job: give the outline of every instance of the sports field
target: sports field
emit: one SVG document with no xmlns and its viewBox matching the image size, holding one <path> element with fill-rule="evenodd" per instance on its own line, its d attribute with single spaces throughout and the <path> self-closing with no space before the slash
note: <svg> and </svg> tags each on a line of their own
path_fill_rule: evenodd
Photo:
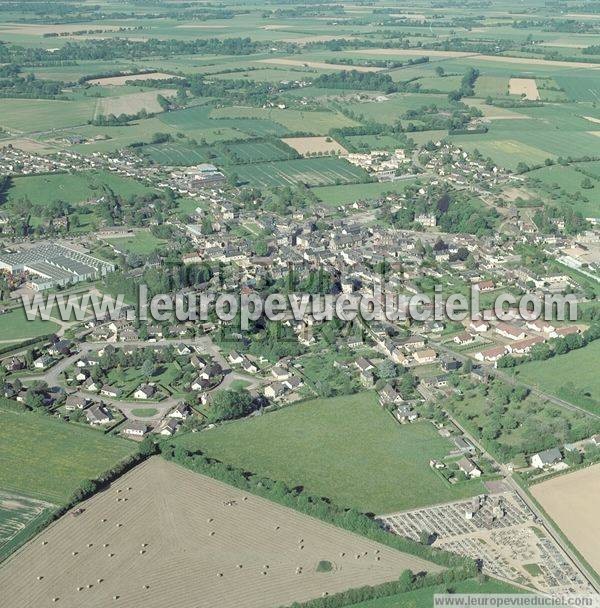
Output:
<svg viewBox="0 0 600 608">
<path fill-rule="evenodd" d="M 440 572 L 440 566 L 393 549 L 196 473 L 157 457 L 138 466 L 112 484 L 110 488 L 80 504 L 84 512 L 76 517 L 67 514 L 0 566 L 0 587 L 16 608 L 38 608 L 52 605 L 55 597 L 58 605 L 70 608 L 118 606 L 156 608 L 264 608 L 270 606 L 284 606 L 352 588 L 396 580 L 404 570 Z M 329 562 L 329 570 L 318 569 L 319 562 Z"/>
<path fill-rule="evenodd" d="M 348 183 L 361 182 L 367 179 L 366 171 L 352 165 L 345 160 L 333 157 L 324 157 L 322 158 L 311 158 L 236 166 L 235 170 L 240 180 L 254 186 L 264 187 L 283 186 L 288 186 L 301 183 L 311 186 L 328 185 L 339 183 Z"/>
<path fill-rule="evenodd" d="M 328 497 L 338 504 L 351 506 L 369 512 L 382 513 L 407 509 L 427 504 L 454 500 L 483 492 L 481 482 L 466 482 L 451 486 L 429 467 L 429 460 L 443 458 L 451 449 L 450 441 L 439 436 L 430 422 L 419 422 L 401 426 L 379 406 L 375 394 L 368 392 L 349 396 L 308 401 L 292 407 L 249 420 L 231 423 L 206 432 L 183 435 L 175 439 L 175 443 L 191 449 L 201 449 L 211 456 L 259 474 L 282 480 L 291 485 L 303 485 L 309 493 Z"/>
<path fill-rule="evenodd" d="M 534 361 L 515 367 L 513 371 L 521 381 L 534 385 L 546 392 L 550 393 L 596 413 L 600 415 L 600 375 L 598 371 L 598 363 L 600 356 L 600 341 L 596 340 L 587 346 L 544 361 Z"/>
<path fill-rule="evenodd" d="M 0 489 L 11 493 L 22 494 L 58 504 L 65 502 L 83 480 L 95 478 L 135 451 L 135 446 L 125 440 L 106 436 L 90 428 L 70 425 L 50 416 L 32 413 L 0 410 L 0 443 L 2 447 L 0 473 Z"/>
<path fill-rule="evenodd" d="M 121 252 L 142 255 L 149 255 L 157 249 L 166 247 L 167 243 L 163 240 L 156 237 L 147 230 L 139 231 L 134 237 L 125 237 L 110 239 L 109 243 L 116 249 Z"/>
</svg>

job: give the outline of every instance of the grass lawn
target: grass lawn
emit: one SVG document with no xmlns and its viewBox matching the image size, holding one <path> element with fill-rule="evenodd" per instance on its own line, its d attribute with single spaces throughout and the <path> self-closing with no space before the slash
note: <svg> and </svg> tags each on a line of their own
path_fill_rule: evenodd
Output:
<svg viewBox="0 0 600 608">
<path fill-rule="evenodd" d="M 351 506 L 367 512 L 385 513 L 462 498 L 483 492 L 481 482 L 468 482 L 450 486 L 429 467 L 429 458 L 443 458 L 451 450 L 449 440 L 440 437 L 429 421 L 400 426 L 379 406 L 375 393 L 367 392 L 349 396 L 313 400 L 255 418 L 226 424 L 214 430 L 180 436 L 174 442 L 190 449 L 201 449 L 211 456 L 291 485 L 304 485 L 310 493 L 329 497 L 338 504 Z"/>
<path fill-rule="evenodd" d="M 360 200 L 371 200 L 379 198 L 388 193 L 402 193 L 405 189 L 407 185 L 414 183 L 415 179 L 408 179 L 395 182 L 376 182 L 360 184 L 337 185 L 318 187 L 312 189 L 317 198 L 326 205 L 334 206 L 342 204 L 350 204 Z"/>
<path fill-rule="evenodd" d="M 125 440 L 104 435 L 93 429 L 72 425 L 51 417 L 32 413 L 0 410 L 0 444 L 2 448 L 0 455 L 0 488 L 56 503 L 65 503 L 82 480 L 95 478 L 132 453 L 136 447 Z"/>
<path fill-rule="evenodd" d="M 112 239 L 108 242 L 121 252 L 132 253 L 140 255 L 150 255 L 155 249 L 160 248 L 166 244 L 166 242 L 156 237 L 146 230 L 138 232 L 134 237 L 127 237 Z"/>
<path fill-rule="evenodd" d="M 349 605 L 348 608 L 432 608 L 434 594 L 439 594 L 447 593 L 448 585 L 437 585 L 387 597 L 370 600 L 356 604 Z M 474 579 L 460 581 L 450 586 L 454 593 L 488 594 L 525 593 L 522 589 L 514 587 L 506 583 L 493 579 L 488 579 L 481 583 Z"/>
<path fill-rule="evenodd" d="M 7 313 L 0 315 L 0 342 L 11 341 L 18 342 L 39 336 L 56 332 L 60 327 L 52 321 L 47 321 L 37 318 L 31 321 L 26 318 L 24 310 L 20 307 Z"/>
<path fill-rule="evenodd" d="M 564 355 L 554 357 L 545 361 L 534 361 L 515 367 L 513 371 L 521 381 L 535 386 L 544 391 L 555 395 L 600 415 L 600 375 L 598 371 L 598 362 L 600 358 L 600 341 L 597 340 L 583 348 L 572 351 Z"/>
<path fill-rule="evenodd" d="M 154 408 L 136 408 L 132 410 L 132 414 L 137 417 L 144 418 L 149 418 L 157 414 L 158 410 Z"/>
</svg>

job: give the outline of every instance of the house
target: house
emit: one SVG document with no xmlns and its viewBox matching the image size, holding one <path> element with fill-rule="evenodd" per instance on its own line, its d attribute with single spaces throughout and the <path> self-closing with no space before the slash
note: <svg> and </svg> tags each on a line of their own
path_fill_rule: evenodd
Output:
<svg viewBox="0 0 600 608">
<path fill-rule="evenodd" d="M 160 435 L 166 436 L 170 436 L 174 435 L 178 428 L 180 423 L 178 420 L 172 418 L 168 420 L 161 430 Z"/>
<path fill-rule="evenodd" d="M 437 353 L 432 349 L 426 349 L 415 352 L 413 355 L 414 360 L 419 364 L 424 364 L 431 363 L 435 361 L 437 357 Z"/>
<path fill-rule="evenodd" d="M 566 326 L 556 329 L 554 333 L 556 337 L 564 337 L 570 335 L 576 334 L 580 332 L 579 328 L 576 326 Z"/>
<path fill-rule="evenodd" d="M 487 280 L 485 281 L 481 281 L 477 283 L 474 284 L 473 289 L 480 292 L 485 292 L 492 291 L 495 289 L 495 285 L 493 281 L 491 280 Z"/>
<path fill-rule="evenodd" d="M 202 370 L 206 367 L 207 363 L 203 358 L 198 356 L 194 354 L 190 359 L 190 362 L 192 366 L 196 369 Z"/>
<path fill-rule="evenodd" d="M 133 395 L 135 399 L 147 399 L 152 398 L 156 392 L 155 386 L 148 384 L 143 384 L 135 391 Z"/>
<path fill-rule="evenodd" d="M 285 386 L 280 382 L 275 382 L 267 386 L 264 390 L 264 395 L 268 398 L 272 399 L 276 399 L 284 395 L 286 391 Z"/>
<path fill-rule="evenodd" d="M 386 384 L 379 392 L 379 398 L 381 406 L 392 403 L 396 403 L 402 400 L 400 396 L 396 391 L 390 384 Z"/>
<path fill-rule="evenodd" d="M 93 425 L 97 425 L 108 424 L 113 418 L 112 414 L 101 404 L 93 404 L 85 411 L 85 415 L 87 420 L 89 424 Z"/>
<path fill-rule="evenodd" d="M 404 347 L 406 350 L 411 351 L 422 349 L 425 347 L 425 339 L 416 335 L 414 335 L 404 339 L 400 342 L 400 346 Z"/>
<path fill-rule="evenodd" d="M 73 411 L 77 409 L 82 410 L 86 408 L 89 402 L 89 401 L 86 397 L 73 394 L 66 397 L 65 408 L 68 411 Z"/>
<path fill-rule="evenodd" d="M 282 381 L 287 379 L 290 375 L 289 371 L 286 369 L 280 366 L 274 366 L 271 371 L 272 376 L 278 381 Z"/>
<path fill-rule="evenodd" d="M 367 359 L 363 357 L 359 357 L 355 362 L 356 367 L 360 370 L 361 373 L 369 372 L 374 369 L 374 365 Z"/>
<path fill-rule="evenodd" d="M 478 360 L 484 362 L 495 362 L 497 361 L 506 354 L 506 346 L 497 346 L 475 353 L 474 357 Z"/>
<path fill-rule="evenodd" d="M 188 416 L 190 414 L 190 410 L 188 406 L 184 402 L 180 402 L 168 415 L 170 418 L 174 418 L 180 420 L 185 420 Z"/>
<path fill-rule="evenodd" d="M 407 358 L 404 353 L 403 353 L 399 347 L 395 347 L 391 354 L 391 359 L 392 357 L 393 362 L 399 365 L 404 365 L 407 359 Z"/>
<path fill-rule="evenodd" d="M 395 410 L 394 415 L 399 422 L 403 424 L 408 422 L 412 422 L 418 418 L 419 414 L 408 405 L 401 405 Z"/>
<path fill-rule="evenodd" d="M 80 383 L 84 382 L 89 376 L 89 372 L 85 370 L 80 370 L 75 376 L 75 380 Z"/>
<path fill-rule="evenodd" d="M 228 356 L 228 361 L 233 364 L 240 364 L 244 361 L 244 357 L 235 351 L 231 351 L 231 352 Z"/>
<path fill-rule="evenodd" d="M 447 372 L 459 370 L 462 365 L 462 362 L 454 358 L 450 357 L 443 357 L 441 364 L 441 368 Z"/>
<path fill-rule="evenodd" d="M 375 383 L 375 378 L 373 374 L 369 371 L 364 371 L 366 372 L 361 371 L 359 375 L 359 379 L 362 385 L 368 388 L 374 387 Z"/>
<path fill-rule="evenodd" d="M 205 367 L 200 374 L 200 378 L 207 380 L 213 380 L 219 376 L 222 375 L 223 371 L 222 367 L 217 363 L 213 363 Z"/>
<path fill-rule="evenodd" d="M 253 374 L 258 372 L 258 367 L 251 361 L 248 358 L 244 356 L 243 358 L 242 365 L 242 369 L 248 373 L 252 373 Z"/>
<path fill-rule="evenodd" d="M 211 384 L 209 380 L 205 378 L 199 377 L 192 382 L 190 387 L 192 391 L 203 391 L 209 389 Z"/>
<path fill-rule="evenodd" d="M 82 389 L 91 392 L 98 392 L 100 388 L 98 384 L 91 378 L 88 378 L 88 379 L 84 381 L 82 385 Z"/>
<path fill-rule="evenodd" d="M 557 328 L 555 326 L 547 321 L 540 319 L 535 320 L 530 320 L 525 323 L 526 327 L 531 330 L 540 333 L 544 333 L 550 336 L 554 337 L 553 334 Z"/>
<path fill-rule="evenodd" d="M 48 353 L 53 356 L 59 356 L 63 355 L 67 356 L 71 354 L 71 342 L 67 340 L 59 340 L 54 343 L 48 347 Z"/>
<path fill-rule="evenodd" d="M 283 381 L 284 386 L 293 391 L 299 389 L 303 384 L 301 380 L 296 376 L 290 376 L 289 378 Z"/>
<path fill-rule="evenodd" d="M 475 448 L 471 442 L 461 436 L 453 437 L 453 442 L 458 451 L 462 453 L 475 453 Z"/>
<path fill-rule="evenodd" d="M 53 361 L 53 360 L 50 356 L 46 355 L 43 355 L 34 360 L 33 364 L 34 368 L 39 369 L 45 369 L 51 365 Z"/>
<path fill-rule="evenodd" d="M 508 344 L 506 348 L 511 354 L 516 355 L 523 355 L 528 354 L 531 350 L 533 346 L 546 342 L 544 336 L 534 336 L 526 339 L 516 341 L 511 344 Z"/>
<path fill-rule="evenodd" d="M 600 446 L 600 434 L 597 434 L 591 437 L 591 443 L 596 446 Z"/>
<path fill-rule="evenodd" d="M 495 328 L 496 333 L 506 338 L 513 340 L 521 340 L 525 338 L 527 334 L 522 328 L 503 322 L 499 322 Z"/>
<path fill-rule="evenodd" d="M 550 466 L 562 461 L 563 457 L 559 449 L 557 448 L 550 448 L 550 449 L 537 453 L 532 456 L 530 460 L 531 466 L 538 469 L 542 469 L 546 467 L 546 466 Z"/>
<path fill-rule="evenodd" d="M 475 464 L 472 460 L 464 456 L 458 463 L 459 469 L 468 477 L 472 479 L 477 478 L 481 476 L 482 472 Z"/>
<path fill-rule="evenodd" d="M 457 335 L 453 338 L 454 343 L 458 345 L 464 345 L 469 344 L 475 341 L 475 336 L 465 331 Z"/>
<path fill-rule="evenodd" d="M 175 350 L 178 355 L 182 356 L 191 354 L 192 350 L 191 351 L 190 347 L 185 344 L 181 343 L 182 344 L 178 344 Z"/>
<path fill-rule="evenodd" d="M 478 333 L 482 333 L 487 332 L 490 328 L 490 323 L 481 319 L 475 319 L 470 321 L 468 328 L 472 331 Z"/>
<path fill-rule="evenodd" d="M 120 396 L 121 392 L 120 388 L 113 387 L 109 385 L 103 385 L 101 389 L 100 388 L 100 393 L 101 395 L 113 398 L 117 398 Z"/>
<path fill-rule="evenodd" d="M 4 360 L 2 363 L 3 366 L 7 371 L 12 372 L 18 371 L 23 369 L 26 367 L 24 361 L 18 357 L 11 357 Z"/>
<path fill-rule="evenodd" d="M 146 423 L 139 421 L 130 421 L 125 424 L 122 430 L 123 434 L 135 437 L 143 437 L 147 431 L 147 427 Z"/>
</svg>

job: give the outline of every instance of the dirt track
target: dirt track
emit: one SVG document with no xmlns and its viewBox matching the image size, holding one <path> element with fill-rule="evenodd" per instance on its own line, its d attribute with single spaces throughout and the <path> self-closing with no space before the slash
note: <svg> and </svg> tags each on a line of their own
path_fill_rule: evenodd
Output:
<svg viewBox="0 0 600 608">
<path fill-rule="evenodd" d="M 20 550 L 0 568 L 0 584 L 4 608 L 43 608 L 51 606 L 78 608 L 104 608 L 111 605 L 133 608 L 270 608 L 368 584 L 375 584 L 394 579 L 405 569 L 439 571 L 440 567 L 391 549 L 190 471 L 156 456 L 118 480 L 107 490 L 85 502 L 85 512 L 77 517 L 67 514 Z M 332 573 L 315 572 L 319 560 L 329 560 L 334 566 Z"/>
</svg>

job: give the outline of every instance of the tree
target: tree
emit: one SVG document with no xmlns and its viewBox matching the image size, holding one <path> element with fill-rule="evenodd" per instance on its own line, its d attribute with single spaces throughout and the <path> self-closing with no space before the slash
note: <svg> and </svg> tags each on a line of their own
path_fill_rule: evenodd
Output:
<svg viewBox="0 0 600 608">
<path fill-rule="evenodd" d="M 387 380 L 391 379 L 396 377 L 397 373 L 397 369 L 395 364 L 389 359 L 384 359 L 378 367 L 377 373 L 379 378 Z"/>
<path fill-rule="evenodd" d="M 251 412 L 253 408 L 253 403 L 252 396 L 245 390 L 223 390 L 215 393 L 211 403 L 208 417 L 213 422 L 224 420 L 239 418 Z"/>
<path fill-rule="evenodd" d="M 443 67 L 439 66 L 438 65 L 435 69 L 436 74 L 441 77 L 444 76 L 445 72 Z"/>
</svg>

